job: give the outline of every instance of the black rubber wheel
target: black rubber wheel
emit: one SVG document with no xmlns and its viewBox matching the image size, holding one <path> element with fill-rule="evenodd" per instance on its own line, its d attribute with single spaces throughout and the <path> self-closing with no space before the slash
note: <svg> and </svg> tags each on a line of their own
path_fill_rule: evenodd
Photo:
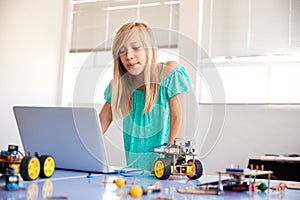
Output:
<svg viewBox="0 0 300 200">
<path fill-rule="evenodd" d="M 194 174 L 196 175 L 192 176 L 188 175 L 187 177 L 190 179 L 197 179 L 201 177 L 203 173 L 203 168 L 202 164 L 199 160 L 195 159 L 195 163 L 194 164 L 192 158 L 191 160 L 187 160 L 189 161 L 187 162 L 189 166 L 195 165 L 194 166 Z"/>
<path fill-rule="evenodd" d="M 168 179 L 171 174 L 171 168 L 169 160 L 166 158 L 160 158 L 155 162 L 154 167 L 154 174 L 157 179 L 164 180 Z"/>
<path fill-rule="evenodd" d="M 38 158 L 34 157 L 27 156 L 23 158 L 20 165 L 20 173 L 23 180 L 28 181 L 34 180 L 38 178 L 40 171 L 40 162 Z"/>
<path fill-rule="evenodd" d="M 53 157 L 49 155 L 42 155 L 38 158 L 40 159 L 41 167 L 40 174 L 38 175 L 42 178 L 48 178 L 52 176 L 55 170 L 55 161 Z"/>
</svg>

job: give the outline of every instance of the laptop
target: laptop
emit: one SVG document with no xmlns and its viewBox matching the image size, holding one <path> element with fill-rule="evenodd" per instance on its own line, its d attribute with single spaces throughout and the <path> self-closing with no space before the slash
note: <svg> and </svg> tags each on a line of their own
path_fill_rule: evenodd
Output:
<svg viewBox="0 0 300 200">
<path fill-rule="evenodd" d="M 113 173 L 118 172 L 108 165 L 103 136 L 100 126 L 98 114 L 95 108 L 79 107 L 41 107 L 19 106 L 14 106 L 13 109 L 19 132 L 25 153 L 30 152 L 32 156 L 36 151 L 41 155 L 46 154 L 54 157 L 56 165 L 56 169 L 74 170 L 95 173 Z"/>
</svg>

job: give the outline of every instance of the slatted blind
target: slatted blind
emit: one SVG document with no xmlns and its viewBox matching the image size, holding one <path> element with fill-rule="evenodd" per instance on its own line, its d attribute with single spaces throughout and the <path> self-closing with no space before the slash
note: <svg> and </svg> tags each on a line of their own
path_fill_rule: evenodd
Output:
<svg viewBox="0 0 300 200">
<path fill-rule="evenodd" d="M 202 35 L 203 46 L 211 57 L 223 56 L 227 57 L 244 56 L 250 56 L 270 54 L 293 51 L 300 46 L 300 0 L 212 0 L 204 0 L 203 21 L 203 31 Z"/>
<path fill-rule="evenodd" d="M 125 23 L 132 21 L 143 21 L 150 25 L 153 29 L 157 30 L 161 29 L 165 32 L 161 34 L 156 31 L 153 31 L 160 35 L 156 38 L 159 47 L 177 47 L 177 34 L 171 33 L 174 31 L 178 31 L 179 9 L 179 1 L 171 1 L 165 0 L 151 1 L 147 0 L 119 1 L 109 0 L 111 1 L 100 1 L 85 3 L 76 3 L 73 7 L 73 19 L 70 52 L 88 52 L 94 49 L 102 50 L 106 50 L 112 46 L 109 44 L 104 46 L 104 43 L 112 39 L 117 29 Z M 166 33 L 170 29 L 170 34 Z"/>
</svg>

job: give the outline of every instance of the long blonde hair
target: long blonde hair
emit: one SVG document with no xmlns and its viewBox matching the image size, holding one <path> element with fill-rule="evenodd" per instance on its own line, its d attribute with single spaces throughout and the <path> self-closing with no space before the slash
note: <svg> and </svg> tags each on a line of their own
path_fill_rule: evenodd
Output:
<svg viewBox="0 0 300 200">
<path fill-rule="evenodd" d="M 144 113 L 149 112 L 153 109 L 158 95 L 159 85 L 159 75 L 157 66 L 156 62 L 157 50 L 155 42 L 152 31 L 145 23 L 139 22 L 131 22 L 124 25 L 120 28 L 116 34 L 113 44 L 112 49 L 114 60 L 114 75 L 112 85 L 112 102 L 111 102 L 113 117 L 116 119 L 124 118 L 131 112 L 132 108 L 132 93 L 134 89 L 137 89 L 134 76 L 127 72 L 120 59 L 119 52 L 122 47 L 125 43 L 134 33 L 138 33 L 145 49 L 147 49 L 146 54 L 146 64 L 144 72 L 144 76 L 145 92 L 146 92 L 145 99 Z"/>
</svg>

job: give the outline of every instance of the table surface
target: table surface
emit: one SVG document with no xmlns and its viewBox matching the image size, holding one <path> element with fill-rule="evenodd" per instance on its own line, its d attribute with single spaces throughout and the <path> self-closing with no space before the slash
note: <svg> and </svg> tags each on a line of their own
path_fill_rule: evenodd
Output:
<svg viewBox="0 0 300 200">
<path fill-rule="evenodd" d="M 22 182 L 26 188 L 26 190 L 14 191 L 5 191 L 3 188 L 5 182 L 3 178 L 1 178 L 0 187 L 0 200 L 9 200 L 26 199 L 30 200 L 43 199 L 47 199 L 46 197 L 52 196 L 52 199 L 78 199 L 82 200 L 87 199 L 98 199 L 96 200 L 106 199 L 110 200 L 117 199 L 132 199 L 132 196 L 118 196 L 116 192 L 121 190 L 128 192 L 132 185 L 128 184 L 120 189 L 114 184 L 111 183 L 121 176 L 117 174 L 104 175 L 102 174 L 92 174 L 92 178 L 87 177 L 88 174 L 83 172 L 74 172 L 70 171 L 56 170 L 52 177 L 48 179 L 38 179 L 34 181 L 26 182 Z M 168 180 L 159 180 L 155 178 L 153 174 L 148 173 L 136 177 L 137 184 L 145 188 L 158 182 L 162 184 L 163 188 L 161 192 L 141 196 L 139 199 L 191 199 L 195 200 L 200 199 L 216 199 L 220 200 L 228 199 L 232 200 L 236 199 L 243 200 L 255 200 L 270 199 L 274 200 L 291 199 L 300 200 L 300 190 L 287 189 L 283 192 L 268 190 L 264 192 L 225 192 L 220 195 L 201 195 L 181 194 L 177 192 L 177 189 L 183 189 L 194 188 L 196 185 L 208 182 L 217 181 L 219 176 L 215 175 L 205 175 L 197 180 L 190 180 L 186 177 L 171 176 Z M 122 177 L 129 182 L 133 181 L 135 177 Z M 271 181 L 271 186 L 278 185 L 279 181 Z M 105 179 L 110 183 L 107 184 L 102 184 Z M 267 180 L 262 181 L 267 182 Z"/>
</svg>

